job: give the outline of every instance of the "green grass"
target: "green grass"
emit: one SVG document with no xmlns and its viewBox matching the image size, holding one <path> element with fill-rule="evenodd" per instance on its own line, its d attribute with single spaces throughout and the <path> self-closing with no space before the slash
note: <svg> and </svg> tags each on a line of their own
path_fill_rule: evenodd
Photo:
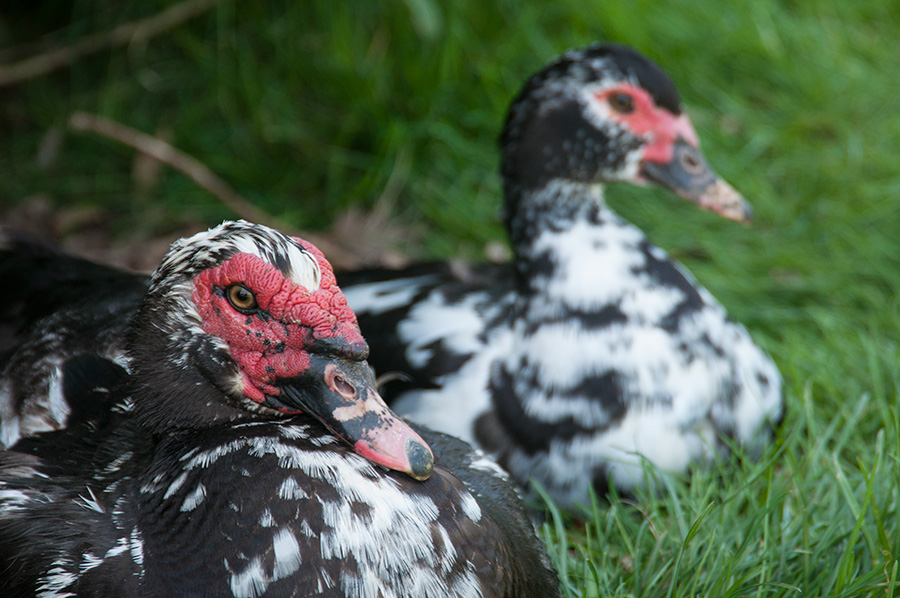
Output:
<svg viewBox="0 0 900 598">
<path fill-rule="evenodd" d="M 564 49 L 602 39 L 628 43 L 658 60 L 678 84 L 709 161 L 755 205 L 754 226 L 741 228 L 656 191 L 613 186 L 610 203 L 689 268 L 774 357 L 785 377 L 786 417 L 776 443 L 757 461 L 735 460 L 669 483 L 661 496 L 599 502 L 578 519 L 551 516 L 544 529 L 569 596 L 691 597 L 696 596 L 900 596 L 900 409 L 898 403 L 900 316 L 896 298 L 900 283 L 900 86 L 900 5 L 892 0 L 849 2 L 759 0 L 747 3 L 642 0 L 498 2 L 415 0 L 389 2 L 304 0 L 300 2 L 224 2 L 211 12 L 146 43 L 98 53 L 64 69 L 0 92 L 0 201 L 13 203 L 42 192 L 58 207 L 95 206 L 112 214 L 120 237 L 165 232 L 184 220 L 214 223 L 232 214 L 176 171 L 165 170 L 149 194 L 135 189 L 131 150 L 94 136 L 66 132 L 53 164 L 40 166 L 34 158 L 48 130 L 64 127 L 73 110 L 95 112 L 147 132 L 165 134 L 179 148 L 199 158 L 260 207 L 304 229 L 324 229 L 345 209 L 389 202 L 394 221 L 418 233 L 419 242 L 402 247 L 420 257 L 463 256 L 480 260 L 486 242 L 502 239 L 496 139 L 506 106 L 527 76 Z M 160 10 L 162 2 L 81 1 L 13 9 L 0 19 L 0 48 L 38 42 L 55 46 Z"/>
</svg>

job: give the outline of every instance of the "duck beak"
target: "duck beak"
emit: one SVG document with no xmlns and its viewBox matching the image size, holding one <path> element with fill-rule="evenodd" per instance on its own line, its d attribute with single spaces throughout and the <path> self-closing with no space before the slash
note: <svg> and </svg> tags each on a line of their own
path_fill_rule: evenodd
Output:
<svg viewBox="0 0 900 598">
<path fill-rule="evenodd" d="M 313 354 L 308 373 L 302 379 L 292 380 L 282 384 L 282 401 L 313 415 L 336 435 L 352 445 L 357 453 L 373 462 L 393 470 L 400 471 L 418 480 L 425 480 L 431 475 L 434 463 L 434 456 L 428 444 L 406 423 L 390 410 L 376 390 L 374 376 L 367 362 L 325 357 Z"/>
<path fill-rule="evenodd" d="M 709 167 L 700 151 L 680 137 L 674 144 L 670 160 L 666 162 L 643 160 L 640 167 L 641 177 L 671 190 L 681 197 L 728 219 L 739 222 L 749 222 L 753 214 L 748 203 L 736 190 L 723 180 Z"/>
</svg>

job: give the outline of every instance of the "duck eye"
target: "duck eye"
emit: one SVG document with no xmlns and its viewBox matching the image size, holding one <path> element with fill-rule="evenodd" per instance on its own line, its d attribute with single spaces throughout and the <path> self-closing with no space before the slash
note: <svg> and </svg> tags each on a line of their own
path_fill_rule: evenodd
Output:
<svg viewBox="0 0 900 598">
<path fill-rule="evenodd" d="M 629 114 L 633 112 L 635 108 L 634 100 L 632 96 L 623 92 L 616 92 L 608 96 L 608 101 L 613 110 L 622 114 Z"/>
<path fill-rule="evenodd" d="M 245 313 L 251 312 L 256 309 L 257 305 L 256 298 L 253 292 L 241 284 L 232 284 L 226 290 L 226 295 L 229 302 L 236 310 Z"/>
</svg>

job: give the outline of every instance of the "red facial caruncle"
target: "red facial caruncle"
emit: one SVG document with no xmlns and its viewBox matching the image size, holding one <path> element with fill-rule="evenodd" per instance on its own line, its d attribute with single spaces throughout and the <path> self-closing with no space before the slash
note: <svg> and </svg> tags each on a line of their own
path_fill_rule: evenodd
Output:
<svg viewBox="0 0 900 598">
<path fill-rule="evenodd" d="M 362 360 L 367 356 L 368 348 L 360 332 L 354 315 L 336 284 L 331 267 L 316 248 L 302 241 L 296 240 L 318 261 L 321 277 L 318 288 L 310 289 L 285 276 L 274 266 L 252 253 L 238 253 L 220 265 L 203 272 L 194 278 L 193 300 L 198 310 L 204 331 L 224 341 L 241 368 L 241 391 L 250 399 L 263 405 L 267 396 L 276 397 L 281 393 L 276 381 L 299 377 L 310 367 L 310 350 L 327 348 L 328 353 L 349 359 Z M 297 414 L 297 409 L 280 406 L 279 411 Z"/>
<path fill-rule="evenodd" d="M 672 160 L 675 142 L 679 137 L 692 147 L 697 148 L 699 144 L 698 136 L 686 114 L 676 116 L 667 109 L 657 106 L 650 94 L 646 90 L 627 83 L 623 83 L 595 92 L 594 97 L 603 105 L 609 105 L 608 117 L 620 123 L 636 135 L 647 138 L 648 142 L 644 149 L 643 160 L 660 163 L 667 163 Z"/>
</svg>

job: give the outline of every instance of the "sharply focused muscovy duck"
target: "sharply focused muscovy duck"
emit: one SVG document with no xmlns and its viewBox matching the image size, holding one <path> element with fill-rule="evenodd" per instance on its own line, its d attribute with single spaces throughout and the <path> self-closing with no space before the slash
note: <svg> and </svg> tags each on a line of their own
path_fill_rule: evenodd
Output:
<svg viewBox="0 0 900 598">
<path fill-rule="evenodd" d="M 0 402 L 5 439 L 13 445 L 0 453 L 0 596 L 435 596 L 557 596 L 557 582 L 516 491 L 499 468 L 463 442 L 422 428 L 415 431 L 386 407 L 375 389 L 365 341 L 324 257 L 310 244 L 258 225 L 234 221 L 175 243 L 146 286 L 146 278 L 49 252 L 7 250 L 0 263 L 11 276 L 29 264 L 34 286 L 24 285 L 20 296 L 5 303 L 3 363 L 40 369 L 50 377 L 47 386 L 32 386 L 35 377 L 6 369 Z M 97 322 L 101 336 L 77 344 L 76 337 L 89 334 L 88 322 Z M 24 355 L 45 357 L 29 364 Z"/>
<path fill-rule="evenodd" d="M 411 419 L 475 443 L 487 451 L 523 485 L 535 478 L 560 505 L 589 504 L 591 488 L 604 493 L 610 481 L 626 493 L 646 484 L 644 458 L 658 467 L 657 472 L 680 472 L 724 453 L 733 442 L 754 453 L 763 446 L 782 410 L 780 372 L 740 325 L 728 319 L 721 305 L 681 267 L 605 204 L 603 183 L 616 181 L 658 185 L 736 222 L 749 219 L 750 210 L 742 197 L 710 169 L 698 148 L 698 138 L 672 82 L 660 68 L 638 52 L 619 45 L 596 45 L 564 54 L 531 77 L 511 105 L 500 140 L 506 223 L 514 252 L 512 265 L 417 265 L 406 271 L 339 272 L 340 282 L 367 338 L 377 350 L 371 361 L 380 375 L 398 371 L 404 381 L 389 382 L 382 391 L 393 408 Z"/>
</svg>

